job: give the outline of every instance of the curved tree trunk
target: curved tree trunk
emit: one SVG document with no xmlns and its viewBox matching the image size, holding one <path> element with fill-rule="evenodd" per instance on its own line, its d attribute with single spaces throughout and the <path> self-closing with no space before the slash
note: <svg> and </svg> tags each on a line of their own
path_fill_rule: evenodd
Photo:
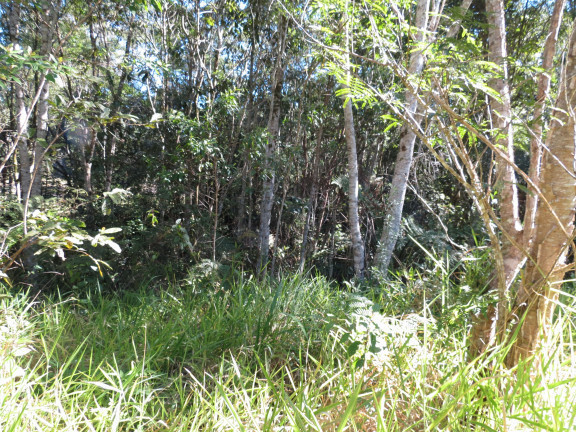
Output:
<svg viewBox="0 0 576 432">
<path fill-rule="evenodd" d="M 375 260 L 375 265 L 383 274 L 387 272 L 393 252 L 401 231 L 401 221 L 410 170 L 412 162 L 416 135 L 411 126 L 406 123 L 401 127 L 399 149 L 395 165 L 391 188 L 386 201 L 388 209 L 385 216 L 383 232 L 379 243 Z M 419 0 L 416 11 L 416 23 L 417 33 L 414 40 L 416 44 L 426 41 L 426 32 L 428 25 L 430 0 Z M 408 117 L 412 117 L 417 124 L 421 122 L 418 105 L 417 96 L 410 92 L 406 92 L 405 112 Z M 417 50 L 411 53 L 409 69 L 410 75 L 418 75 L 422 72 L 425 61 L 425 56 L 421 50 Z"/>
</svg>

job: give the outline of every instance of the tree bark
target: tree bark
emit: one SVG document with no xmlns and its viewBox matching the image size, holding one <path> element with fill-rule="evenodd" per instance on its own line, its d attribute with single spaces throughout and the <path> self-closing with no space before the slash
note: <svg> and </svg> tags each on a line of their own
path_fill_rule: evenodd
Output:
<svg viewBox="0 0 576 432">
<path fill-rule="evenodd" d="M 388 209 L 384 219 L 384 225 L 381 239 L 378 245 L 375 264 L 379 271 L 386 275 L 392 256 L 393 252 L 400 234 L 402 214 L 410 169 L 412 162 L 416 135 L 410 125 L 406 123 L 402 126 L 400 136 L 399 149 L 397 157 L 390 191 L 387 198 Z M 416 19 L 415 23 L 417 31 L 414 41 L 418 45 L 426 40 L 426 31 L 428 24 L 430 0 L 419 0 L 416 11 Z M 418 105 L 417 96 L 410 92 L 406 92 L 405 112 L 407 116 L 412 117 L 418 125 L 421 121 Z M 423 70 L 425 59 L 424 53 L 420 50 L 416 50 L 410 55 L 409 73 L 413 76 L 419 75 Z"/>
<path fill-rule="evenodd" d="M 284 55 L 285 51 L 288 22 L 283 15 L 280 19 L 278 31 L 279 33 L 277 46 L 276 63 L 272 75 L 272 91 L 270 103 L 270 110 L 268 124 L 267 128 L 268 132 L 268 142 L 266 147 L 264 164 L 263 165 L 264 173 L 263 194 L 261 204 L 259 242 L 259 248 L 258 271 L 263 272 L 268 264 L 269 252 L 270 223 L 274 196 L 275 171 L 274 162 L 277 151 L 277 140 L 279 132 L 279 128 L 281 111 L 281 101 L 284 78 Z"/>
<path fill-rule="evenodd" d="M 501 240 L 502 272 L 496 270 L 490 285 L 490 290 L 498 293 L 498 307 L 489 307 L 485 316 L 476 317 L 474 327 L 471 331 L 471 355 L 476 356 L 495 343 L 497 333 L 506 326 L 509 307 L 509 288 L 521 266 L 524 256 L 521 249 L 516 246 L 522 239 L 522 228 L 519 216 L 517 181 L 513 166 L 496 154 L 496 188 L 498 195 L 502 230 L 509 236 L 504 235 Z M 507 64 L 506 30 L 503 0 L 486 0 L 486 9 L 488 28 L 488 59 L 499 66 L 501 75 L 491 80 L 490 87 L 498 94 L 498 98 L 490 97 L 490 108 L 492 127 L 496 136 L 495 145 L 503 149 L 510 161 L 514 163 L 512 116 Z"/>
<path fill-rule="evenodd" d="M 532 193 L 527 195 L 524 229 L 520 223 L 516 177 L 513 166 L 514 160 L 512 114 L 507 76 L 504 7 L 503 0 L 488 0 L 486 5 L 489 25 L 489 60 L 499 65 L 502 69 L 502 76 L 492 80 L 491 86 L 500 96 L 499 100 L 495 98 L 490 99 L 493 127 L 498 135 L 495 144 L 506 150 L 510 163 L 497 156 L 496 163 L 497 190 L 499 194 L 501 225 L 506 234 L 502 239 L 503 274 L 494 276 L 490 289 L 499 293 L 498 308 L 490 307 L 485 317 L 477 319 L 472 333 L 472 355 L 477 355 L 494 343 L 497 332 L 505 328 L 509 320 L 509 289 L 523 263 L 526 249 L 530 250 L 534 242 L 537 229 L 535 223 L 538 201 L 537 191 L 530 189 Z M 539 78 L 537 101 L 534 112 L 533 134 L 531 144 L 530 178 L 537 186 L 540 182 L 540 171 L 542 128 L 542 117 L 545 100 L 549 91 L 550 79 L 545 71 Z M 557 0 L 550 24 L 550 32 L 543 53 L 542 67 L 546 71 L 551 69 L 562 13 L 564 0 Z M 479 340 L 478 335 L 483 333 L 492 335 Z M 535 254 L 531 252 L 531 259 L 538 259 Z"/>
<path fill-rule="evenodd" d="M 302 241 L 301 245 L 299 269 L 299 274 L 304 271 L 308 249 L 308 243 L 311 225 L 313 221 L 313 216 L 316 209 L 316 206 L 318 191 L 319 171 L 321 154 L 322 142 L 324 134 L 324 126 L 322 123 L 318 128 L 316 140 L 316 146 L 312 163 L 312 174 L 310 192 L 307 208 L 307 212 Z M 326 105 L 328 101 L 325 98 Z"/>
<path fill-rule="evenodd" d="M 349 182 L 348 193 L 348 220 L 353 253 L 354 269 L 355 276 L 361 280 L 364 278 L 364 254 L 364 245 L 360 228 L 359 207 L 358 199 L 359 197 L 359 176 L 357 148 L 351 95 L 348 91 L 344 105 L 344 128 L 347 147 L 348 171 L 348 178 Z M 348 2 L 346 2 L 344 15 L 346 36 L 346 82 L 342 88 L 350 90 L 352 74 L 352 68 L 350 60 L 350 53 L 353 48 L 351 41 L 348 14 Z"/>
<path fill-rule="evenodd" d="M 121 127 L 118 123 L 114 123 L 106 128 L 105 133 L 105 189 L 108 193 L 112 189 L 115 167 L 115 163 L 118 139 Z M 110 112 L 111 117 L 116 116 L 120 111 L 124 86 L 129 76 L 130 72 L 129 67 L 124 64 L 117 88 L 114 90 L 114 81 L 110 72 L 111 71 L 107 71 L 112 93 L 112 98 Z M 127 61 L 131 53 L 133 40 L 134 26 L 135 17 L 132 17 L 130 22 L 124 50 L 123 63 Z"/>
<path fill-rule="evenodd" d="M 352 101 L 350 98 L 344 102 L 345 131 L 347 147 L 349 188 L 348 189 L 348 214 L 350 234 L 352 244 L 355 276 L 361 280 L 364 276 L 364 246 L 360 228 L 359 209 L 358 197 L 359 189 L 357 152 L 352 105 Z"/>
<path fill-rule="evenodd" d="M 16 135 L 13 139 L 17 141 L 16 145 L 18 151 L 20 188 L 21 194 L 20 199 L 25 200 L 31 185 L 31 163 L 28 148 L 28 120 L 29 116 L 26 106 L 24 89 L 20 83 L 14 81 L 15 99 L 15 111 Z M 9 16 L 9 24 L 10 38 L 11 42 L 15 48 L 19 48 L 21 7 L 19 1 L 14 1 L 11 6 Z"/>
<path fill-rule="evenodd" d="M 49 106 L 48 101 L 50 93 L 50 84 L 48 80 L 41 80 L 39 91 L 40 95 L 38 100 L 36 112 L 36 137 L 34 145 L 34 151 L 32 173 L 33 177 L 30 192 L 30 196 L 40 196 L 42 191 L 43 163 L 44 156 L 47 145 L 49 112 Z M 41 41 L 40 55 L 47 60 L 52 50 L 54 35 L 54 30 L 57 20 L 58 8 L 50 2 L 42 3 L 40 20 L 39 25 L 39 33 Z"/>
<path fill-rule="evenodd" d="M 490 98 L 490 106 L 493 128 L 497 137 L 494 144 L 506 151 L 509 161 L 514 162 L 514 155 L 512 119 L 512 114 L 508 79 L 506 39 L 506 30 L 503 0 L 487 0 L 486 7 L 488 22 L 489 53 L 488 57 L 490 61 L 501 67 L 501 75 L 490 82 L 490 86 L 498 93 L 499 98 Z M 517 181 L 513 166 L 496 154 L 496 186 L 499 197 L 500 217 L 503 229 L 517 242 L 521 241 L 522 227 L 519 216 L 519 211 Z M 502 240 L 502 250 L 504 258 L 504 269 L 507 289 L 519 270 L 523 257 L 521 250 L 513 244 L 504 236 Z M 503 313 L 507 305 L 504 297 L 508 294 L 501 292 L 499 301 L 501 305 L 499 313 Z"/>
<path fill-rule="evenodd" d="M 530 178 L 534 184 L 538 185 L 540 180 L 542 152 L 543 126 L 543 122 L 542 118 L 550 90 L 550 73 L 552 68 L 560 26 L 562 19 L 565 4 L 565 0 L 556 0 L 551 19 L 550 28 L 546 41 L 542 57 L 542 71 L 538 78 L 538 91 L 535 104 L 530 145 L 530 165 L 529 174 Z M 537 192 L 529 186 L 529 192 L 526 197 L 526 209 L 524 221 L 524 245 L 529 249 L 532 245 L 535 216 L 538 200 Z"/>
<path fill-rule="evenodd" d="M 566 271 L 565 261 L 568 250 L 573 240 L 574 228 L 573 224 L 576 205 L 576 176 L 575 161 L 576 127 L 575 117 L 576 99 L 576 27 L 574 27 L 570 38 L 565 66 L 549 132 L 546 138 L 546 152 L 542 157 L 541 187 L 542 197 L 553 206 L 554 215 L 548 206 L 540 204 L 536 211 L 533 246 L 530 251 L 532 257 L 528 261 L 522 283 L 517 295 L 513 311 L 518 321 L 516 328 L 518 334 L 506 361 L 509 366 L 516 366 L 518 362 L 535 354 L 541 342 L 548 338 L 551 331 L 553 314 L 559 295 L 559 287 L 553 287 L 561 282 Z"/>
</svg>

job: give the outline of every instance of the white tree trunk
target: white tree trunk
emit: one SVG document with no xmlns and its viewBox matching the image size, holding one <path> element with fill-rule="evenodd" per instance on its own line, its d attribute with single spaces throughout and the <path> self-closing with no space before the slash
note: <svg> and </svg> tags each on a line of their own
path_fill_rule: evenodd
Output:
<svg viewBox="0 0 576 432">
<path fill-rule="evenodd" d="M 353 116 L 352 104 L 352 100 L 348 99 L 345 103 L 344 108 L 345 133 L 346 137 L 348 162 L 348 176 L 349 180 L 348 199 L 348 214 L 350 234 L 353 252 L 355 277 L 362 279 L 364 275 L 364 247 L 360 227 L 358 196 L 359 189 L 356 139 Z"/>
<path fill-rule="evenodd" d="M 506 38 L 506 30 L 503 0 L 486 0 L 486 7 L 488 26 L 489 52 L 488 59 L 501 67 L 501 75 L 491 81 L 490 86 L 499 94 L 499 98 L 490 98 L 490 105 L 492 122 L 496 137 L 495 144 L 506 151 L 508 159 L 514 163 L 512 115 L 508 80 Z M 517 242 L 521 241 L 522 227 L 519 216 L 519 211 L 517 181 L 513 166 L 497 155 L 496 160 L 496 186 L 499 198 L 500 216 L 503 229 Z M 504 235 L 502 242 L 506 288 L 516 276 L 523 259 L 522 251 L 514 245 Z M 501 304 L 504 299 L 500 298 Z"/>
<path fill-rule="evenodd" d="M 410 169 L 412 162 L 416 135 L 410 125 L 406 123 L 401 127 L 399 147 L 390 191 L 387 198 L 387 210 L 384 220 L 384 225 L 375 260 L 375 265 L 382 273 L 386 273 L 390 263 L 393 252 L 400 234 L 403 208 Z M 426 32 L 428 25 L 430 0 L 419 0 L 416 11 L 416 20 L 415 24 L 417 31 L 414 41 L 418 45 L 426 40 Z M 417 125 L 421 121 L 418 107 L 417 96 L 410 92 L 406 92 L 405 112 L 407 117 L 412 117 Z M 410 55 L 409 73 L 413 76 L 417 76 L 422 72 L 425 61 L 425 56 L 421 50 L 416 50 Z"/>
<path fill-rule="evenodd" d="M 30 190 L 30 196 L 40 196 L 42 183 L 42 165 L 47 144 L 49 111 L 49 106 L 48 102 L 50 87 L 48 79 L 41 81 L 41 88 L 38 89 L 40 96 L 38 100 L 36 112 L 36 137 L 34 145 L 34 149 L 32 173 L 32 186 Z M 52 48 L 55 27 L 57 20 L 58 8 L 50 2 L 42 3 L 41 15 L 39 25 L 39 33 L 41 42 L 40 55 L 47 60 Z"/>
<path fill-rule="evenodd" d="M 17 142 L 16 145 L 18 150 L 19 168 L 19 174 L 21 197 L 22 201 L 26 198 L 31 184 L 31 176 L 30 172 L 31 166 L 30 158 L 28 148 L 28 112 L 26 106 L 24 89 L 20 83 L 14 82 L 15 99 L 16 135 L 14 138 Z M 19 2 L 13 2 L 10 10 L 9 19 L 10 40 L 14 47 L 19 49 L 19 31 L 20 25 L 21 7 Z"/>
<path fill-rule="evenodd" d="M 356 277 L 361 280 L 364 276 L 364 246 L 360 226 L 358 195 L 359 195 L 358 167 L 356 137 L 354 125 L 353 108 L 352 98 L 349 92 L 344 104 L 344 122 L 345 136 L 347 145 L 348 173 L 349 186 L 348 191 L 348 220 L 353 253 L 354 267 L 354 272 Z M 345 63 L 346 73 L 346 82 L 343 86 L 344 89 L 350 89 L 351 84 L 352 68 L 350 60 L 350 53 L 353 49 L 350 34 L 348 12 L 348 1 L 345 5 L 344 18 L 345 23 L 346 53 Z"/>
</svg>

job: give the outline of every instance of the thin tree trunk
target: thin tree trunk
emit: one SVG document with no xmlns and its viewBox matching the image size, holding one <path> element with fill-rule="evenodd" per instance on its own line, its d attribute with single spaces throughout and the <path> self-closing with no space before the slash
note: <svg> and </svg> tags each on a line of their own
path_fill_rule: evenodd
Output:
<svg viewBox="0 0 576 432">
<path fill-rule="evenodd" d="M 402 127 L 400 135 L 399 150 L 397 157 L 390 191 L 387 198 L 388 210 L 385 215 L 383 232 L 379 243 L 375 260 L 375 264 L 381 273 L 386 274 L 401 230 L 401 221 L 410 168 L 412 163 L 416 134 L 406 122 Z M 429 8 L 430 0 L 419 0 L 416 11 L 416 23 L 417 33 L 414 40 L 416 44 L 423 43 L 426 39 L 426 30 L 428 26 Z M 412 117 L 418 125 L 421 121 L 421 117 L 416 95 L 407 91 L 406 98 L 405 111 L 407 116 Z M 424 53 L 420 50 L 415 50 L 410 57 L 409 74 L 418 76 L 423 70 L 425 59 Z"/>
<path fill-rule="evenodd" d="M 359 208 L 358 197 L 359 192 L 358 171 L 358 161 L 356 139 L 352 104 L 352 98 L 349 93 L 344 104 L 344 127 L 347 146 L 348 170 L 349 189 L 348 190 L 348 220 L 353 253 L 354 267 L 355 276 L 360 280 L 364 278 L 364 246 L 360 228 Z M 349 53 L 352 49 L 349 25 L 347 12 L 348 6 L 348 2 L 346 2 L 344 19 L 346 28 L 346 65 L 347 81 L 343 88 L 350 89 L 351 81 L 351 66 Z"/>
<path fill-rule="evenodd" d="M 212 261 L 216 262 L 217 231 L 218 230 L 219 210 L 220 179 L 219 178 L 218 165 L 218 161 L 215 156 L 213 160 L 214 172 L 214 180 L 215 184 L 214 199 L 214 219 L 213 223 L 212 244 Z"/>
<path fill-rule="evenodd" d="M 268 123 L 268 142 L 266 147 L 264 164 L 263 165 L 264 173 L 263 194 L 261 204 L 259 242 L 259 248 L 258 271 L 263 272 L 268 264 L 269 247 L 270 225 L 274 194 L 275 172 L 274 161 L 277 150 L 277 140 L 279 132 L 279 126 L 280 122 L 282 89 L 284 80 L 284 56 L 288 23 L 287 19 L 282 16 L 279 23 L 279 38 L 277 46 L 276 64 L 272 76 L 272 92 L 270 104 L 270 111 Z"/>
<path fill-rule="evenodd" d="M 471 6 L 472 0 L 463 0 L 459 10 L 460 18 L 453 22 L 453 23 L 450 27 L 447 32 L 446 37 L 450 38 L 454 38 L 459 32 L 461 27 L 462 19 L 461 17 L 463 17 Z"/>
<path fill-rule="evenodd" d="M 33 166 L 33 173 L 32 186 L 30 190 L 30 196 L 40 196 L 41 194 L 43 171 L 43 162 L 45 150 L 47 145 L 49 110 L 48 100 L 50 93 L 50 85 L 48 80 L 42 80 L 40 83 L 41 88 L 39 89 L 40 95 L 37 105 L 36 114 L 36 138 L 34 147 Z M 45 2 L 42 7 L 39 25 L 39 31 L 41 43 L 40 55 L 47 60 L 51 52 L 57 19 L 58 8 L 49 2 Z"/>
<path fill-rule="evenodd" d="M 19 82 L 14 82 L 15 98 L 16 132 L 15 138 L 18 152 L 19 164 L 19 177 L 20 183 L 21 199 L 25 200 L 31 185 L 31 173 L 30 175 L 31 163 L 28 148 L 28 142 L 27 138 L 28 130 L 28 121 L 29 115 L 26 107 L 24 90 Z M 10 36 L 11 42 L 15 48 L 19 48 L 19 36 L 21 8 L 20 2 L 12 2 L 9 16 Z"/>
<path fill-rule="evenodd" d="M 336 211 L 332 208 L 332 220 L 330 232 L 330 246 L 328 260 L 328 278 L 330 281 L 333 277 L 334 271 L 334 261 L 336 253 L 335 248 L 336 226 Z M 326 198 L 329 200 L 329 197 Z M 330 205 L 330 203 L 327 204 Z"/>
<path fill-rule="evenodd" d="M 120 126 L 116 123 L 109 126 L 105 132 L 106 136 L 105 145 L 105 189 L 108 193 L 112 188 L 115 167 L 115 163 L 118 139 Z M 111 118 L 115 116 L 120 112 L 124 87 L 129 75 L 130 71 L 126 65 L 122 71 L 117 88 L 118 89 L 114 90 L 114 82 L 111 74 L 108 70 L 108 78 L 112 91 L 112 99 L 110 113 Z M 124 55 L 124 62 L 126 62 L 131 52 L 133 39 L 134 25 L 134 17 L 129 24 L 129 29 L 125 44 Z"/>
<path fill-rule="evenodd" d="M 496 188 L 499 198 L 500 215 L 502 230 L 506 232 L 501 241 L 502 265 L 502 275 L 495 269 L 490 286 L 490 290 L 498 293 L 498 306 L 488 308 L 486 315 L 476 317 L 474 327 L 471 331 L 472 340 L 470 353 L 474 358 L 496 342 L 496 335 L 504 329 L 508 320 L 509 298 L 509 288 L 521 266 L 524 257 L 522 251 L 516 246 L 522 241 L 522 228 L 519 216 L 517 181 L 513 166 L 496 154 Z M 488 23 L 489 60 L 501 67 L 501 76 L 491 80 L 490 85 L 499 96 L 490 98 L 490 111 L 492 124 L 496 137 L 495 144 L 505 150 L 510 161 L 514 161 L 512 114 L 508 79 L 505 17 L 503 0 L 486 0 L 486 11 Z M 509 236 L 515 241 L 510 241 Z"/>
<path fill-rule="evenodd" d="M 310 193 L 307 208 L 307 214 L 304 228 L 300 255 L 299 272 L 302 273 L 304 271 L 308 247 L 308 242 L 311 224 L 316 207 L 318 191 L 318 182 L 322 143 L 324 132 L 324 127 L 322 123 L 318 129 L 316 140 L 316 147 L 314 153 L 314 158 L 312 164 L 312 175 Z M 325 98 L 326 105 L 328 101 Z"/>
<path fill-rule="evenodd" d="M 281 228 L 282 217 L 289 185 L 285 181 L 284 188 L 280 208 L 278 213 L 278 217 L 276 225 L 274 246 L 272 254 L 272 258 L 270 274 L 273 276 L 276 274 L 275 268 L 276 270 L 277 253 L 278 245 L 280 236 Z"/>
<path fill-rule="evenodd" d="M 359 189 L 358 176 L 358 168 L 356 142 L 352 106 L 352 100 L 348 99 L 345 103 L 344 110 L 346 138 L 348 159 L 348 176 L 349 180 L 348 199 L 348 214 L 350 234 L 352 244 L 354 263 L 354 269 L 356 277 L 360 279 L 364 278 L 364 246 L 360 228 L 358 196 Z"/>
<path fill-rule="evenodd" d="M 553 314 L 559 295 L 559 286 L 553 287 L 562 280 L 566 271 L 565 262 L 567 253 L 573 239 L 574 228 L 573 224 L 576 205 L 576 182 L 575 155 L 576 133 L 575 111 L 576 107 L 576 25 L 572 32 L 566 56 L 566 66 L 562 77 L 558 96 L 552 118 L 551 127 L 546 138 L 546 152 L 542 157 L 541 188 L 542 196 L 549 203 L 553 204 L 555 216 L 546 205 L 539 205 L 536 212 L 533 245 L 521 285 L 516 298 L 514 312 L 518 321 L 517 327 L 518 336 L 507 358 L 507 365 L 512 366 L 536 353 L 541 341 L 546 341 L 551 332 Z"/>
</svg>

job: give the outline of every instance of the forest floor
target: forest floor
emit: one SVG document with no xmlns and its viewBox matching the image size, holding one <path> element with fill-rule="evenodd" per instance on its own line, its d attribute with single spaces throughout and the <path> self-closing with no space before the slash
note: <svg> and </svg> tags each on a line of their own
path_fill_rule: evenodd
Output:
<svg viewBox="0 0 576 432">
<path fill-rule="evenodd" d="M 508 370 L 501 365 L 507 347 L 500 347 L 473 361 L 468 360 L 467 343 L 470 309 L 462 306 L 434 308 L 409 306 L 405 298 L 417 299 L 417 289 L 395 283 L 370 294 L 338 289 L 321 278 L 290 276 L 267 282 L 245 279 L 226 281 L 213 277 L 195 278 L 165 287 L 146 286 L 137 291 L 107 294 L 97 291 L 33 299 L 14 288 L 0 287 L 0 431 L 477 431 L 567 431 L 576 429 L 576 360 L 574 318 L 568 313 L 559 313 L 553 352 L 533 374 Z"/>
</svg>

